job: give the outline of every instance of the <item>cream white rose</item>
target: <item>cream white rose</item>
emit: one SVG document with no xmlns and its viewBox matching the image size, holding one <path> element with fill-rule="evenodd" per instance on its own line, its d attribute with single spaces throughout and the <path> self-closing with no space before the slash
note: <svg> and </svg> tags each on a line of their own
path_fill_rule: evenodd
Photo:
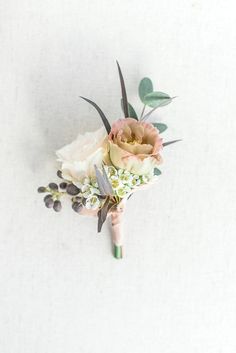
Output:
<svg viewBox="0 0 236 353">
<path fill-rule="evenodd" d="M 78 135 L 77 139 L 68 145 L 65 146 L 56 152 L 57 158 L 58 156 L 58 161 L 62 163 L 61 167 L 62 175 L 65 179 L 74 182 L 79 182 L 86 177 L 93 177 L 95 174 L 94 165 L 101 166 L 103 161 L 106 157 L 107 153 L 107 148 L 108 144 L 107 139 L 107 133 L 103 127 L 98 130 L 94 132 L 88 132 L 83 135 Z"/>
</svg>

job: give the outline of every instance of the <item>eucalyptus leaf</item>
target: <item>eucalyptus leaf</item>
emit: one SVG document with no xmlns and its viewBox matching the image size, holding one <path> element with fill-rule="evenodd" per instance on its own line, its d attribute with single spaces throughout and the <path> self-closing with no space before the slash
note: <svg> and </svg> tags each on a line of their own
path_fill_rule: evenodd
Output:
<svg viewBox="0 0 236 353">
<path fill-rule="evenodd" d="M 167 104 L 171 103 L 172 99 L 168 94 L 161 92 L 151 92 L 144 97 L 144 104 L 145 104 L 150 107 L 155 108 L 167 105 Z"/>
<path fill-rule="evenodd" d="M 154 174 L 155 176 L 159 176 L 161 173 L 161 171 L 157 168 L 154 169 Z"/>
<path fill-rule="evenodd" d="M 153 126 L 159 130 L 159 133 L 162 133 L 163 132 L 168 128 L 166 124 L 160 123 L 152 123 Z"/>
<path fill-rule="evenodd" d="M 136 113 L 133 107 L 129 102 L 128 104 L 128 113 L 129 117 L 133 118 L 137 120 L 138 120 L 137 114 Z M 121 100 L 121 105 L 123 112 L 124 110 L 123 101 L 123 97 Z"/>
<path fill-rule="evenodd" d="M 182 141 L 181 139 L 177 139 L 179 140 L 174 140 L 163 143 L 163 147 L 164 147 L 177 142 Z"/>
<path fill-rule="evenodd" d="M 139 85 L 139 96 L 141 100 L 144 104 L 146 104 L 144 100 L 145 96 L 150 93 L 153 92 L 153 86 L 152 82 L 150 78 L 145 77 L 145 78 L 142 79 Z"/>
</svg>

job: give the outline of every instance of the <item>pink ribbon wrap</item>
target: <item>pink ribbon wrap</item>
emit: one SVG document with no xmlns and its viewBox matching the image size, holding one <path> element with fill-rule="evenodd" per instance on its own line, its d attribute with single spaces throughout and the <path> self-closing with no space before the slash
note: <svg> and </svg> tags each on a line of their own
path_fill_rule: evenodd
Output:
<svg viewBox="0 0 236 353">
<path fill-rule="evenodd" d="M 123 219 L 125 203 L 125 200 L 124 200 L 118 204 L 115 209 L 111 211 L 108 213 L 108 217 L 111 217 L 112 235 L 112 241 L 115 246 L 123 246 L 124 239 L 123 226 Z M 84 207 L 80 212 L 81 215 L 90 216 L 97 216 L 97 211 L 93 210 L 89 210 Z"/>
<path fill-rule="evenodd" d="M 112 224 L 112 240 L 114 245 L 119 246 L 123 246 L 124 237 L 123 228 L 123 224 L 124 206 L 125 206 L 124 202 L 120 202 L 122 203 L 118 204 L 115 210 L 111 212 L 110 213 Z"/>
</svg>

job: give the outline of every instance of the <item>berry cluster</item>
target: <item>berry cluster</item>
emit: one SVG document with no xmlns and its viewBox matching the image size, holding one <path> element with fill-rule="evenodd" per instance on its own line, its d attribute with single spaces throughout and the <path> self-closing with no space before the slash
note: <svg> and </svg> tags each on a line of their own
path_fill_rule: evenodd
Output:
<svg viewBox="0 0 236 353">
<path fill-rule="evenodd" d="M 84 208 L 94 210 L 98 210 L 102 208 L 106 198 L 101 192 L 96 178 L 84 178 L 81 182 L 73 183 L 67 180 L 64 180 L 61 171 L 59 170 L 56 175 L 63 180 L 58 184 L 51 182 L 45 187 L 41 185 L 38 189 L 38 193 L 47 193 L 44 199 L 45 207 L 54 209 L 54 211 L 58 212 L 62 209 L 61 198 L 66 195 L 70 197 L 72 204 L 72 209 L 78 213 Z M 155 177 L 155 173 L 140 176 L 121 169 L 117 169 L 112 166 L 105 166 L 104 169 L 113 192 L 114 197 L 117 199 L 117 203 L 125 197 L 129 196 L 137 186 L 148 183 L 150 181 Z"/>
</svg>

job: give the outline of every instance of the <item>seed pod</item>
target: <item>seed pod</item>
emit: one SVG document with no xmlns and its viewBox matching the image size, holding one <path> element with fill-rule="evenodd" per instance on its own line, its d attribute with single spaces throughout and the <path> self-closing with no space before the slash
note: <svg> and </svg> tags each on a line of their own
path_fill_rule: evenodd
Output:
<svg viewBox="0 0 236 353">
<path fill-rule="evenodd" d="M 48 198 L 45 202 L 45 206 L 48 208 L 52 208 L 54 204 L 54 202 L 52 198 Z"/>
<path fill-rule="evenodd" d="M 46 200 L 52 199 L 52 195 L 50 194 L 46 195 L 44 198 L 44 202 L 48 201 Z"/>
<path fill-rule="evenodd" d="M 63 182 L 59 184 L 60 188 L 64 190 L 65 188 L 66 190 L 67 184 L 66 182 L 65 182 Z"/>
<path fill-rule="evenodd" d="M 58 170 L 57 172 L 57 176 L 60 178 L 62 178 L 62 174 L 61 170 Z"/>
<path fill-rule="evenodd" d="M 76 196 L 72 198 L 73 203 L 74 202 L 77 202 L 81 203 L 82 201 L 82 197 L 78 196 Z"/>
<path fill-rule="evenodd" d="M 42 193 L 46 192 L 46 188 L 42 186 L 40 186 L 37 191 L 40 193 Z"/>
<path fill-rule="evenodd" d="M 79 188 L 78 188 L 73 184 L 68 184 L 66 190 L 68 194 L 73 196 L 78 194 L 80 192 Z"/>
<path fill-rule="evenodd" d="M 72 209 L 76 212 L 79 213 L 83 207 L 82 203 L 78 202 L 74 202 L 72 205 Z"/>
<path fill-rule="evenodd" d="M 54 211 L 59 212 L 61 210 L 62 206 L 60 201 L 58 200 L 56 200 L 53 205 L 53 207 Z"/>
<path fill-rule="evenodd" d="M 86 200 L 88 199 L 84 198 L 83 197 L 82 202 L 83 206 L 86 206 Z"/>
<path fill-rule="evenodd" d="M 58 185 L 55 183 L 49 183 L 49 185 L 48 185 L 51 190 L 58 190 Z"/>
</svg>

